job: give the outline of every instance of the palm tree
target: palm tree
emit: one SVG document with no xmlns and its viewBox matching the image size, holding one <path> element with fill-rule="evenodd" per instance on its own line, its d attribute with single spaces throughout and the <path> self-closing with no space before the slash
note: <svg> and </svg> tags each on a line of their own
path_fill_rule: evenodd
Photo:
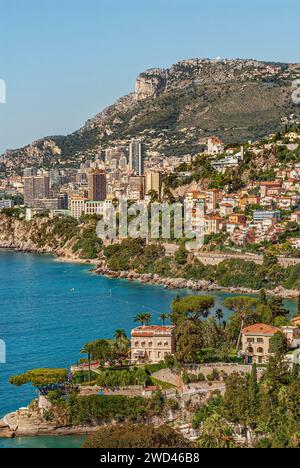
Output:
<svg viewBox="0 0 300 468">
<path fill-rule="evenodd" d="M 164 327 L 166 322 L 170 317 L 170 314 L 163 313 L 159 315 L 159 317 L 161 320 L 163 324 Z"/>
<path fill-rule="evenodd" d="M 122 341 L 128 338 L 127 337 L 125 330 L 121 329 L 117 329 L 114 334 L 114 339 L 118 342 Z"/>
<path fill-rule="evenodd" d="M 127 336 L 125 330 L 121 329 L 117 329 L 114 334 L 114 341 L 113 346 L 117 354 L 118 359 L 121 360 L 128 355 L 128 353 L 130 345 L 130 341 Z"/>
<path fill-rule="evenodd" d="M 143 327 L 146 323 L 146 325 L 149 325 L 152 319 L 151 314 L 147 313 L 142 313 L 138 315 L 137 315 L 135 319 L 135 322 L 140 323 Z"/>
<path fill-rule="evenodd" d="M 212 415 L 203 423 L 201 431 L 201 435 L 198 442 L 201 448 L 214 448 L 225 449 L 236 448 L 236 443 L 234 437 L 234 432 L 228 421 L 218 414 L 216 413 Z"/>
<path fill-rule="evenodd" d="M 88 360 L 89 378 L 89 383 L 91 383 L 91 359 L 93 352 L 94 347 L 93 343 L 86 343 L 84 347 L 80 352 L 80 354 L 84 354 L 88 356 Z"/>
</svg>

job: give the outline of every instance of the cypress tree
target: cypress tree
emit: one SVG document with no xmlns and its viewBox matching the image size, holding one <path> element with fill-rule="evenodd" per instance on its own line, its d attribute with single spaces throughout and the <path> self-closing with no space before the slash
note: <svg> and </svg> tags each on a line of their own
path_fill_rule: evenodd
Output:
<svg viewBox="0 0 300 468">
<path fill-rule="evenodd" d="M 267 299 L 267 295 L 265 289 L 261 289 L 259 295 L 259 303 L 262 305 L 267 305 L 268 300 Z"/>
<path fill-rule="evenodd" d="M 298 380 L 299 376 L 300 367 L 299 364 L 295 364 L 293 365 L 292 374 L 292 380 Z"/>
<path fill-rule="evenodd" d="M 250 421 L 251 423 L 255 422 L 255 417 L 257 413 L 258 402 L 258 398 L 259 390 L 257 372 L 257 368 L 256 364 L 253 364 L 251 373 L 249 381 L 249 411 Z"/>
</svg>

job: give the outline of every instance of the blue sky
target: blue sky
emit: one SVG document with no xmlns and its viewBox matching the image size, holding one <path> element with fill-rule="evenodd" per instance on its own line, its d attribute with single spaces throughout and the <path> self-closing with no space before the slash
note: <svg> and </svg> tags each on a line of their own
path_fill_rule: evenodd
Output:
<svg viewBox="0 0 300 468">
<path fill-rule="evenodd" d="M 121 96 L 133 90 L 136 76 L 143 70 L 153 67 L 167 67 L 182 59 L 195 57 L 254 58 L 276 61 L 300 62 L 300 4 L 299 0 L 253 0 L 249 1 L 233 0 L 6 0 L 0 0 L 0 79 L 5 79 L 7 86 L 7 103 L 0 106 L 0 152 L 8 148 L 15 148 L 47 135 L 69 133 L 80 127 L 85 121 Z"/>
</svg>

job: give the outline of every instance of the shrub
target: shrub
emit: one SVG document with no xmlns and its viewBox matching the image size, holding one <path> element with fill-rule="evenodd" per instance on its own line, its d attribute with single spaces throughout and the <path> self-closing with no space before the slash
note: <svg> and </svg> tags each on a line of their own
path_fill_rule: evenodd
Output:
<svg viewBox="0 0 300 468">
<path fill-rule="evenodd" d="M 149 417 L 161 414 L 164 406 L 164 401 L 160 395 L 156 395 L 151 399 L 148 400 L 141 397 L 135 397 L 131 398 L 123 396 L 106 396 L 92 395 L 90 396 L 78 397 L 74 399 L 70 405 L 70 412 L 69 417 L 71 425 L 79 425 L 110 422 L 115 421 L 127 421 L 137 422 Z"/>
<path fill-rule="evenodd" d="M 256 449 L 268 449 L 272 448 L 272 441 L 268 438 L 263 438 L 257 442 L 255 446 Z"/>
<path fill-rule="evenodd" d="M 173 399 L 168 399 L 167 402 L 168 409 L 169 407 L 171 411 L 177 411 L 179 408 L 179 404 L 177 400 Z"/>
<path fill-rule="evenodd" d="M 203 373 L 199 373 L 198 376 L 198 382 L 202 382 L 206 381 L 206 378 L 204 374 Z"/>
<path fill-rule="evenodd" d="M 186 372 L 185 371 L 182 375 L 182 380 L 185 385 L 188 385 L 190 382 L 190 375 Z"/>
<path fill-rule="evenodd" d="M 150 374 L 152 374 L 161 370 L 166 369 L 167 369 L 167 365 L 162 361 L 162 362 L 155 364 L 149 364 L 145 365 L 145 370 Z"/>
<path fill-rule="evenodd" d="M 145 369 L 141 368 L 129 370 L 106 370 L 101 372 L 97 377 L 97 382 L 99 386 L 108 387 L 124 387 L 138 385 L 144 385 L 151 382 L 150 376 Z"/>
<path fill-rule="evenodd" d="M 207 380 L 210 382 L 219 381 L 220 379 L 220 374 L 218 370 L 217 369 L 213 369 L 212 373 L 207 376 Z"/>
</svg>

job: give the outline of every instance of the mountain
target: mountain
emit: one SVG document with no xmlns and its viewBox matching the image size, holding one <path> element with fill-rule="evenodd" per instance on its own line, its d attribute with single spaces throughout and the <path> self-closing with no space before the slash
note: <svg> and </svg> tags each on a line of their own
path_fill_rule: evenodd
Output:
<svg viewBox="0 0 300 468">
<path fill-rule="evenodd" d="M 20 149 L 6 151 L 0 158 L 0 172 L 13 173 L 31 165 L 53 167 L 57 165 L 68 167 L 75 165 L 89 157 L 96 156 L 101 150 L 110 146 L 125 145 L 132 138 L 141 138 L 150 152 L 157 152 L 165 156 L 196 153 L 201 149 L 201 139 L 215 133 L 227 143 L 256 139 L 280 129 L 283 120 L 297 111 L 292 101 L 292 81 L 300 76 L 300 64 L 289 64 L 262 62 L 254 60 L 223 60 L 193 59 L 179 62 L 168 69 L 150 69 L 139 75 L 134 92 L 122 98 L 87 122 L 81 129 L 70 135 L 47 137 Z"/>
</svg>

